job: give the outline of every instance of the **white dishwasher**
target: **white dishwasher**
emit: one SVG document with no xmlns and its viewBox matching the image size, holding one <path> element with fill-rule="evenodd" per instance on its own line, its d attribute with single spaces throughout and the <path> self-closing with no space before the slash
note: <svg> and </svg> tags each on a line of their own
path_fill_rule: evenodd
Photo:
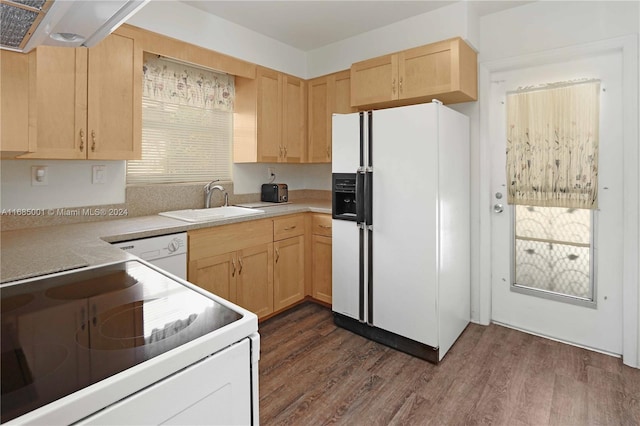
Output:
<svg viewBox="0 0 640 426">
<path fill-rule="evenodd" d="M 115 243 L 113 245 L 134 255 L 182 279 L 187 279 L 187 232 L 178 233 Z"/>
</svg>

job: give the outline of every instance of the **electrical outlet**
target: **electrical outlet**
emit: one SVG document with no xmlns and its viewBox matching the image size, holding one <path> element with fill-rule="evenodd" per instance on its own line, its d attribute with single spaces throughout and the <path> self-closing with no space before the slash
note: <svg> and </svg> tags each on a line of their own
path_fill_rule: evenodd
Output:
<svg viewBox="0 0 640 426">
<path fill-rule="evenodd" d="M 48 185 L 48 166 L 31 166 L 31 186 L 44 186 Z"/>
<path fill-rule="evenodd" d="M 105 184 L 106 182 L 106 166 L 102 165 L 95 165 L 93 166 L 92 167 L 92 184 Z"/>
<path fill-rule="evenodd" d="M 267 170 L 267 175 L 268 179 L 271 179 L 275 177 L 275 168 L 273 167 L 268 167 Z"/>
</svg>

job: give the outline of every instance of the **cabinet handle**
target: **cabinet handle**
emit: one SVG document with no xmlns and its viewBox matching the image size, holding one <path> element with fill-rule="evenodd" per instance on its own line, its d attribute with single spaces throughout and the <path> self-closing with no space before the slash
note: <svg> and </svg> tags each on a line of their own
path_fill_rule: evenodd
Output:
<svg viewBox="0 0 640 426">
<path fill-rule="evenodd" d="M 318 225 L 320 228 L 329 229 L 331 228 L 331 225 Z"/>
<path fill-rule="evenodd" d="M 280 153 L 279 157 L 282 158 L 283 158 L 283 148 L 282 146 L 278 147 L 280 148 Z"/>
<path fill-rule="evenodd" d="M 93 314 L 92 312 L 93 319 L 92 317 L 92 322 L 94 327 L 97 326 L 97 310 L 96 305 L 93 305 L 92 308 Z"/>
<path fill-rule="evenodd" d="M 277 249 L 275 250 L 276 254 L 276 257 L 275 262 L 277 263 L 279 259 L 279 250 Z"/>
<path fill-rule="evenodd" d="M 285 145 L 284 150 L 284 158 L 286 158 L 288 154 L 287 148 Z"/>
<path fill-rule="evenodd" d="M 327 156 L 327 158 L 330 158 L 330 153 L 331 147 L 329 146 L 328 145 L 326 150 Z"/>
<path fill-rule="evenodd" d="M 92 152 L 95 152 L 96 144 L 96 135 L 95 130 L 92 130 L 92 144 L 91 148 Z"/>
<path fill-rule="evenodd" d="M 399 82 L 399 93 L 402 93 L 403 89 L 402 90 L 403 82 L 403 77 L 400 77 Z"/>
<path fill-rule="evenodd" d="M 85 323 L 86 319 L 86 315 L 85 308 L 81 308 L 81 319 L 80 317 L 81 323 L 81 330 L 83 330 L 84 332 L 86 325 Z"/>
<path fill-rule="evenodd" d="M 232 277 L 236 276 L 235 275 L 236 269 L 235 260 L 232 260 Z"/>
<path fill-rule="evenodd" d="M 238 259 L 240 267 L 238 273 L 240 275 L 242 271 L 243 267 L 242 257 Z"/>
<path fill-rule="evenodd" d="M 292 230 L 296 228 L 296 225 L 294 225 L 290 227 L 285 227 L 284 230 L 287 231 Z"/>
<path fill-rule="evenodd" d="M 79 148 L 82 153 L 84 149 L 84 133 L 83 129 L 80 129 L 80 146 Z"/>
<path fill-rule="evenodd" d="M 396 92 L 396 82 L 395 77 L 392 82 L 392 93 L 395 94 Z"/>
</svg>

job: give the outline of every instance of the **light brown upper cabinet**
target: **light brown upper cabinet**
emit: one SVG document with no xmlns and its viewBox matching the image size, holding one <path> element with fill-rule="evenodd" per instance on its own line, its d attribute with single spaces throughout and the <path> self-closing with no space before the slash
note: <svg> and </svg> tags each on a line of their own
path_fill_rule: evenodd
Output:
<svg viewBox="0 0 640 426">
<path fill-rule="evenodd" d="M 387 107 L 429 102 L 435 98 L 447 104 L 477 100 L 477 56 L 475 51 L 459 37 L 355 63 L 351 66 L 351 106 L 361 108 L 369 106 Z"/>
<path fill-rule="evenodd" d="M 19 158 L 58 159 L 96 159 L 115 160 L 138 159 L 141 154 L 141 111 L 142 51 L 136 48 L 134 39 L 112 34 L 92 49 L 80 48 L 39 47 L 29 57 L 29 138 L 36 150 Z"/>
<path fill-rule="evenodd" d="M 30 143 L 28 130 L 28 121 L 29 105 L 28 101 L 29 87 L 29 55 L 5 50 L 0 50 L 0 141 L 0 150 L 3 157 L 10 158 L 22 153 L 34 151 L 36 147 Z"/>
<path fill-rule="evenodd" d="M 308 83 L 308 163 L 327 163 L 331 162 L 332 113 L 351 113 L 355 110 L 350 107 L 350 70 L 340 72 L 312 79 Z"/>
<path fill-rule="evenodd" d="M 256 67 L 256 79 L 238 77 L 235 82 L 236 98 L 234 109 L 234 162 L 276 162 L 301 163 L 305 161 L 306 153 L 306 84 L 304 80 L 263 67 Z"/>
</svg>

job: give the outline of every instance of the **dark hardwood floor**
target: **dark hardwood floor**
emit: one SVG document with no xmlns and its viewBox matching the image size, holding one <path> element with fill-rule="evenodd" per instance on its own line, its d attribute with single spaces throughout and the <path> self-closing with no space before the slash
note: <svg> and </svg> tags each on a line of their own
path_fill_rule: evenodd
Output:
<svg viewBox="0 0 640 426">
<path fill-rule="evenodd" d="M 476 424 L 523 425 L 640 425 L 640 371 L 623 365 L 619 359 L 534 336 L 496 325 L 484 326 L 470 324 L 441 363 L 437 366 L 368 340 L 335 326 L 329 309 L 312 303 L 307 303 L 260 324 L 261 344 L 260 377 L 260 420 L 262 425 L 316 425 L 332 423 L 349 425 L 426 424 L 472 425 Z"/>
</svg>

